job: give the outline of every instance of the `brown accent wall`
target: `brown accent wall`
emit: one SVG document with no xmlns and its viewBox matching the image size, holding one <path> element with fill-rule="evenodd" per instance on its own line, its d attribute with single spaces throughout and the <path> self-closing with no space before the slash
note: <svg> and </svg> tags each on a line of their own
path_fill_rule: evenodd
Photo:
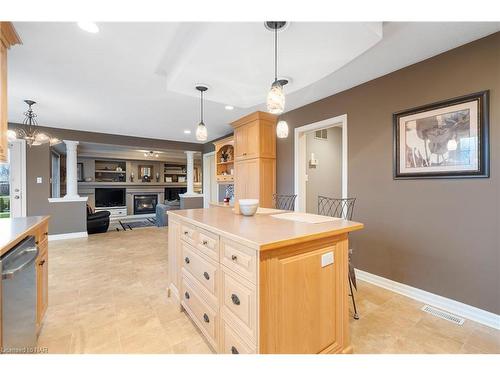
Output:
<svg viewBox="0 0 500 375">
<path fill-rule="evenodd" d="M 365 229 L 352 236 L 353 260 L 356 268 L 499 314 L 500 310 L 500 88 L 500 32 L 337 94 L 289 112 L 280 117 L 289 123 L 291 137 L 277 140 L 277 189 L 279 193 L 291 193 L 293 189 L 293 128 L 347 113 L 349 169 L 348 174 L 349 195 L 357 198 L 353 219 L 365 223 Z M 490 90 L 490 178 L 476 179 L 392 180 L 392 113 L 402 110 L 483 90 Z"/>
<path fill-rule="evenodd" d="M 50 168 L 50 149 L 48 144 L 37 146 L 27 147 L 26 175 L 27 185 L 27 216 L 44 215 L 52 215 L 49 230 L 50 234 L 66 233 L 66 231 L 81 228 L 81 219 L 86 217 L 85 211 L 79 208 L 72 211 L 61 209 L 59 205 L 49 205 L 48 199 L 50 195 Z M 89 142 L 119 145 L 150 149 L 161 149 L 182 150 L 203 151 L 203 144 L 135 137 L 55 128 L 40 126 L 40 130 L 47 132 L 52 136 L 64 140 L 74 140 L 84 142 Z M 9 129 L 16 129 L 25 125 L 15 123 L 8 123 Z M 62 178 L 61 185 L 61 196 L 65 195 L 65 182 Z M 84 212 L 82 217 L 77 219 L 68 217 Z M 36 181 L 37 177 L 42 177 L 42 183 L 38 185 Z M 61 164 L 65 167 L 65 162 L 62 156 Z M 56 218 L 55 216 L 63 215 Z M 148 164 L 145 160 L 144 164 Z"/>
<path fill-rule="evenodd" d="M 74 130 L 49 127 L 43 126 L 39 126 L 40 130 L 49 133 L 52 137 L 56 137 L 62 140 L 73 140 L 83 142 L 87 142 L 137 147 L 156 149 L 184 150 L 199 151 L 203 150 L 204 144 L 157 139 L 102 133 Z M 15 123 L 8 123 L 8 129 L 16 129 L 24 126 L 23 124 Z"/>
</svg>

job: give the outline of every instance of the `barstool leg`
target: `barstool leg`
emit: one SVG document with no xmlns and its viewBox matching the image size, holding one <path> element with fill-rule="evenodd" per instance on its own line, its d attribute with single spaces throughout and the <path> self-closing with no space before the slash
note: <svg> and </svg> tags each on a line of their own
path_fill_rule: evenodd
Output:
<svg viewBox="0 0 500 375">
<path fill-rule="evenodd" d="M 350 293 L 350 295 L 352 299 L 353 304 L 354 312 L 353 318 L 356 320 L 360 319 L 359 318 L 357 311 L 354 294 L 353 292 L 351 279 L 352 278 L 348 277 L 349 281 Z"/>
</svg>

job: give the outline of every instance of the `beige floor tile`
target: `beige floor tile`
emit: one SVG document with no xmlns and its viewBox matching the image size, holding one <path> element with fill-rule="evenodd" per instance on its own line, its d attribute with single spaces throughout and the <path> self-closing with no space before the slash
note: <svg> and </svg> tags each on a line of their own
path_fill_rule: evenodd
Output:
<svg viewBox="0 0 500 375">
<path fill-rule="evenodd" d="M 171 353 L 209 354 L 213 352 L 199 330 L 185 313 L 180 311 L 167 296 L 168 279 L 167 244 L 167 228 L 145 228 L 122 232 L 112 232 L 90 236 L 86 239 L 76 239 L 51 242 L 49 246 L 49 306 L 38 340 L 39 346 L 48 348 L 49 353 Z M 467 321 L 464 326 L 458 326 L 434 317 L 420 311 L 421 303 L 362 281 L 358 281 L 358 290 L 355 294 L 360 320 L 350 318 L 351 338 L 355 353 L 500 353 L 500 332 L 473 322 Z"/>
</svg>

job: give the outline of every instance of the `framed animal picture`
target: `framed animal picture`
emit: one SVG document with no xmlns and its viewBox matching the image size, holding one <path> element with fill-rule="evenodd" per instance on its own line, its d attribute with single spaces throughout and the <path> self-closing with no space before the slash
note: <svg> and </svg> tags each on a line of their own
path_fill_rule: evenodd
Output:
<svg viewBox="0 0 500 375">
<path fill-rule="evenodd" d="M 399 112 L 393 114 L 394 140 L 393 153 L 394 179 L 445 178 L 489 177 L 489 141 L 488 137 L 489 123 L 489 90 L 468 95 Z"/>
</svg>

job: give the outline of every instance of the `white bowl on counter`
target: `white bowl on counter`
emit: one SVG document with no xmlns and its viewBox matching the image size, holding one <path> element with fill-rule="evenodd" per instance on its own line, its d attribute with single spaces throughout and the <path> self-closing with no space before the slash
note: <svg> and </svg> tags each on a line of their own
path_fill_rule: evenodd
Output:
<svg viewBox="0 0 500 375">
<path fill-rule="evenodd" d="M 239 206 L 241 214 L 245 216 L 253 216 L 256 212 L 258 208 L 259 203 L 259 199 L 239 199 Z"/>
</svg>

